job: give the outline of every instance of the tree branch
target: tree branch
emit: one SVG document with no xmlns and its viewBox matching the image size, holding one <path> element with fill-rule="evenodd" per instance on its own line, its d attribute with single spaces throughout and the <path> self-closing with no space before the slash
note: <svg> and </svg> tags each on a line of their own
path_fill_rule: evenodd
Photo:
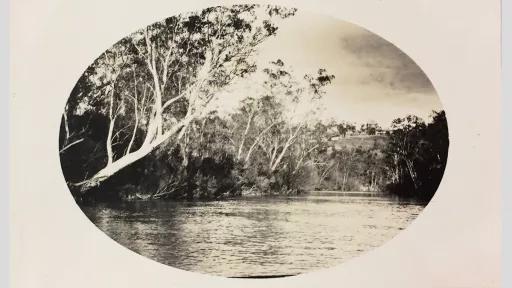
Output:
<svg viewBox="0 0 512 288">
<path fill-rule="evenodd" d="M 85 139 L 83 138 L 80 139 L 75 141 L 63 147 L 59 152 L 59 153 L 63 153 L 64 151 L 77 144 L 83 141 Z"/>
</svg>

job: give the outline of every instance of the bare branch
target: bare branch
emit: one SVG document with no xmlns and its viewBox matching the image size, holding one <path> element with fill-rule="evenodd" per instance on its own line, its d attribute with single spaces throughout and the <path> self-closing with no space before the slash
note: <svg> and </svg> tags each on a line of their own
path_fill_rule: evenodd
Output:
<svg viewBox="0 0 512 288">
<path fill-rule="evenodd" d="M 83 138 L 80 139 L 75 141 L 63 147 L 59 152 L 62 153 L 66 150 L 75 145 L 83 141 L 85 139 Z"/>
</svg>

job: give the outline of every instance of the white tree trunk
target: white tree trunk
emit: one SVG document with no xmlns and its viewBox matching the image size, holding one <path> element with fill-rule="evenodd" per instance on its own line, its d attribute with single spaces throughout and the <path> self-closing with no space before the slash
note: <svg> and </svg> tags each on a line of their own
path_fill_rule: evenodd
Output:
<svg viewBox="0 0 512 288">
<path fill-rule="evenodd" d="M 63 115 L 65 131 L 65 139 L 64 143 L 67 144 L 67 142 L 70 136 L 69 125 L 67 115 L 68 111 L 68 106 L 66 103 L 65 109 Z"/>
<path fill-rule="evenodd" d="M 135 71 L 135 69 L 133 69 L 134 79 L 134 95 L 133 99 L 134 103 L 134 112 L 135 120 L 134 127 L 130 141 L 125 154 L 126 154 L 130 153 L 131 149 L 132 146 L 135 139 L 136 134 L 139 122 L 138 111 L 138 104 L 137 85 L 137 81 Z"/>
<path fill-rule="evenodd" d="M 281 162 L 286 153 L 288 149 L 294 142 L 298 134 L 302 127 L 303 126 L 299 126 L 294 133 L 290 135 L 290 136 L 287 140 L 282 150 L 277 159 L 275 159 L 275 160 L 271 166 L 271 172 L 274 172 L 277 168 Z M 277 148 L 276 151 L 277 153 Z"/>
<path fill-rule="evenodd" d="M 259 143 L 262 137 L 263 136 L 276 124 L 274 123 L 273 123 L 270 125 L 261 132 L 260 133 L 256 138 L 254 142 L 249 149 L 244 160 L 245 166 L 248 166 L 250 162 L 250 158 L 255 148 Z"/>
<path fill-rule="evenodd" d="M 180 95 L 162 104 L 162 99 L 164 88 L 164 84 L 166 79 L 160 80 L 157 70 L 155 44 L 150 42 L 149 36 L 146 29 L 146 35 L 147 52 L 145 56 L 145 61 L 151 73 L 154 89 L 154 103 L 153 103 L 146 135 L 142 145 L 135 151 L 131 152 L 127 150 L 125 154 L 119 158 L 114 160 L 112 148 L 112 142 L 115 119 L 117 115 L 117 111 L 113 113 L 114 99 L 114 88 L 111 92 L 109 115 L 111 119 L 106 143 L 107 149 L 107 165 L 89 179 L 74 185 L 81 186 L 83 192 L 91 187 L 99 184 L 122 169 L 149 154 L 156 147 L 189 125 L 191 121 L 203 113 L 215 94 L 211 90 L 204 94 L 203 99 L 198 96 L 203 93 L 202 89 L 208 78 L 212 63 L 212 56 L 211 52 L 207 52 L 205 62 L 199 71 L 195 82 Z M 189 97 L 189 106 L 186 116 L 167 131 L 163 131 L 163 105 L 166 107 L 182 97 Z M 183 133 L 179 133 L 179 138 L 183 137 Z"/>
<path fill-rule="evenodd" d="M 112 88 L 110 97 L 109 116 L 110 119 L 108 133 L 106 141 L 107 159 L 107 165 L 112 164 L 113 160 L 112 139 L 113 131 L 115 124 L 115 116 L 113 115 L 114 95 L 114 89 Z"/>
<path fill-rule="evenodd" d="M 246 138 L 250 129 L 251 123 L 255 114 L 255 109 L 252 109 L 244 132 L 242 136 L 237 155 L 237 160 L 240 160 L 241 158 L 242 153 Z"/>
<path fill-rule="evenodd" d="M 177 124 L 171 129 L 161 136 L 156 138 L 151 143 L 142 145 L 139 149 L 133 152 L 127 154 L 119 158 L 112 162 L 108 162 L 106 166 L 99 171 L 92 177 L 88 180 L 79 183 L 75 185 L 82 186 L 84 191 L 91 187 L 96 186 L 122 169 L 147 155 L 155 148 L 175 134 L 191 122 L 193 118 L 192 117 L 186 118 Z"/>
<path fill-rule="evenodd" d="M 303 154 L 298 161 L 293 173 L 294 173 L 298 172 L 301 167 L 302 169 L 302 165 L 304 161 L 305 157 L 307 157 L 313 150 L 317 149 L 319 145 L 318 144 L 316 145 L 310 149 L 304 152 L 303 153 Z"/>
</svg>

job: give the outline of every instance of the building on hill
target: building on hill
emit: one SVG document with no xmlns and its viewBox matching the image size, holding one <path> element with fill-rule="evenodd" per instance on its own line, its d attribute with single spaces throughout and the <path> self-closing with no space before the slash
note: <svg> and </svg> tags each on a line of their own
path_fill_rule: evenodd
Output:
<svg viewBox="0 0 512 288">
<path fill-rule="evenodd" d="M 379 126 L 377 122 L 371 120 L 366 123 L 361 124 L 359 131 L 361 135 L 383 135 L 381 134 L 383 130 L 380 126 Z"/>
</svg>

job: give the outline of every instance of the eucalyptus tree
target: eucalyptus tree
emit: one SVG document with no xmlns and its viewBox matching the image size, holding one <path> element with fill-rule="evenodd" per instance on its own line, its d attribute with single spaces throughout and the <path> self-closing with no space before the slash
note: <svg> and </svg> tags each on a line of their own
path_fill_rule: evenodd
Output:
<svg viewBox="0 0 512 288">
<path fill-rule="evenodd" d="M 391 130 L 389 134 L 388 145 L 384 152 L 386 158 L 388 169 L 388 176 L 391 181 L 388 185 L 388 190 L 393 193 L 403 196 L 418 198 L 424 200 L 429 200 L 434 194 L 439 185 L 443 175 L 447 160 L 449 143 L 447 122 L 444 111 L 435 112 L 434 110 L 431 123 L 426 123 L 421 119 L 415 116 L 408 116 L 404 118 L 395 119 L 392 123 Z"/>
<path fill-rule="evenodd" d="M 72 97 L 78 103 L 73 111 L 66 111 L 65 120 L 77 113 L 76 107 L 90 110 L 107 118 L 108 126 L 106 135 L 102 141 L 106 151 L 105 165 L 85 180 L 75 184 L 84 190 L 97 185 L 131 164 L 145 156 L 164 143 L 179 142 L 192 122 L 208 113 L 208 105 L 221 91 L 235 80 L 255 71 L 256 67 L 253 57 L 261 43 L 275 35 L 278 29 L 277 22 L 294 15 L 296 10 L 273 6 L 247 5 L 237 5 L 229 7 L 213 7 L 201 11 L 171 17 L 140 30 L 119 41 L 103 54 L 90 66 L 77 85 L 88 89 L 75 89 Z"/>
<path fill-rule="evenodd" d="M 325 93 L 324 87 L 329 84 L 334 79 L 334 75 L 329 75 L 325 69 L 319 69 L 316 75 L 306 74 L 301 80 L 297 80 L 291 72 L 287 71 L 282 61 L 275 61 L 273 67 L 264 70 L 268 77 L 264 84 L 268 89 L 268 93 L 266 96 L 272 99 L 278 99 L 283 110 L 279 113 L 274 112 L 263 114 L 267 122 L 267 127 L 272 126 L 269 132 L 263 135 L 260 147 L 265 153 L 268 159 L 268 166 L 271 173 L 283 167 L 283 159 L 288 155 L 291 148 L 303 134 L 307 132 L 307 126 L 312 124 L 314 118 L 321 106 L 320 100 Z M 309 150 L 313 147 L 303 146 L 303 148 Z"/>
<path fill-rule="evenodd" d="M 307 130 L 307 126 L 318 108 L 320 100 L 324 93 L 323 87 L 329 84 L 335 76 L 329 74 L 323 69 L 319 69 L 317 75 L 306 75 L 301 79 L 297 79 L 290 67 L 286 67 L 283 61 L 278 59 L 262 70 L 264 78 L 259 91 L 260 95 L 249 96 L 242 100 L 238 110 L 232 115 L 232 119 L 235 124 L 234 133 L 232 140 L 237 149 L 236 158 L 247 167 L 251 164 L 251 157 L 257 150 L 266 161 L 267 170 L 271 173 L 278 169 L 291 148 Z M 310 150 L 297 153 L 308 152 L 297 156 L 302 158 L 317 147 L 309 147 L 309 141 L 303 149 Z M 304 158 L 297 163 L 299 167 L 303 164 Z M 257 160 L 261 162 L 262 158 Z"/>
<path fill-rule="evenodd" d="M 403 118 L 398 118 L 392 121 L 391 130 L 388 145 L 387 154 L 390 167 L 388 168 L 391 175 L 391 180 L 393 184 L 404 184 L 409 178 L 415 190 L 419 188 L 421 184 L 416 169 L 416 164 L 424 154 L 425 137 L 426 123 L 420 118 L 414 115 L 410 115 Z"/>
</svg>

